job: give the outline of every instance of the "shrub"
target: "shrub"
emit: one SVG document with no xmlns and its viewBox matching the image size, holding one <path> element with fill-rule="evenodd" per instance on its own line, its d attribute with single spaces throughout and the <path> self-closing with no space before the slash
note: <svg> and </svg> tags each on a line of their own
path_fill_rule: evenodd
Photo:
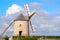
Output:
<svg viewBox="0 0 60 40">
<path fill-rule="evenodd" d="M 6 40 L 9 40 L 9 37 L 7 36 L 3 38 Z"/>
</svg>

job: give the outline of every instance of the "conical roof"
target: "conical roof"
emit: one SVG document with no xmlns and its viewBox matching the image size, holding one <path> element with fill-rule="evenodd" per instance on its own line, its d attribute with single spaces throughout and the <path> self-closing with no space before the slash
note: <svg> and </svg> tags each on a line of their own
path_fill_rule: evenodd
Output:
<svg viewBox="0 0 60 40">
<path fill-rule="evenodd" d="M 27 17 L 22 14 L 21 14 L 13 21 L 27 21 L 29 19 Z"/>
</svg>

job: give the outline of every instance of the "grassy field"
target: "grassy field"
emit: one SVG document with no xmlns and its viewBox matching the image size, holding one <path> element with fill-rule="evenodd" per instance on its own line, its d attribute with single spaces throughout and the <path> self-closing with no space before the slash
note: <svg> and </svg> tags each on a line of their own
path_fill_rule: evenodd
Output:
<svg viewBox="0 0 60 40">
<path fill-rule="evenodd" d="M 20 40 L 36 40 L 41 37 L 39 36 L 24 36 L 26 37 L 22 36 L 20 37 L 13 37 L 13 40 L 17 40 L 15 39 Z"/>
<path fill-rule="evenodd" d="M 60 40 L 60 36 L 25 36 L 27 37 L 22 36 L 20 37 L 13 37 L 13 40 L 56 40 Z M 42 39 L 40 39 L 40 38 L 41 38 Z"/>
<path fill-rule="evenodd" d="M 14 36 L 13 35 L 12 40 L 60 40 L 60 36 L 23 36 L 17 37 L 19 36 Z M 9 40 L 8 39 L 7 35 L 6 37 L 4 37 L 5 40 Z"/>
</svg>

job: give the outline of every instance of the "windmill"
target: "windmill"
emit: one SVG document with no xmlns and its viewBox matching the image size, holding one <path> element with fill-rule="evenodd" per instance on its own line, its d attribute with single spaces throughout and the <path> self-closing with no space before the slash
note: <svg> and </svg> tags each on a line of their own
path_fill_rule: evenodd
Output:
<svg viewBox="0 0 60 40">
<path fill-rule="evenodd" d="M 21 14 L 17 17 L 15 17 L 17 18 L 13 20 L 3 32 L 2 34 L 1 32 L 1 37 L 3 35 L 12 24 L 13 22 L 14 24 L 14 36 L 29 36 L 29 24 L 32 30 L 33 33 L 35 31 L 32 24 L 31 20 L 30 20 L 35 13 L 35 12 L 34 10 L 31 14 L 28 6 L 28 4 L 23 5 L 25 6 L 27 16 L 25 16 L 22 14 Z"/>
</svg>

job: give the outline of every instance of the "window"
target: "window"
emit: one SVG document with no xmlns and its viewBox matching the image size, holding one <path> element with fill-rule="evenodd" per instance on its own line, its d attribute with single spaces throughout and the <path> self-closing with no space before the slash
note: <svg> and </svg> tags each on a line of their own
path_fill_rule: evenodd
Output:
<svg viewBox="0 0 60 40">
<path fill-rule="evenodd" d="M 23 26 L 21 25 L 20 23 L 19 27 Z"/>
</svg>

